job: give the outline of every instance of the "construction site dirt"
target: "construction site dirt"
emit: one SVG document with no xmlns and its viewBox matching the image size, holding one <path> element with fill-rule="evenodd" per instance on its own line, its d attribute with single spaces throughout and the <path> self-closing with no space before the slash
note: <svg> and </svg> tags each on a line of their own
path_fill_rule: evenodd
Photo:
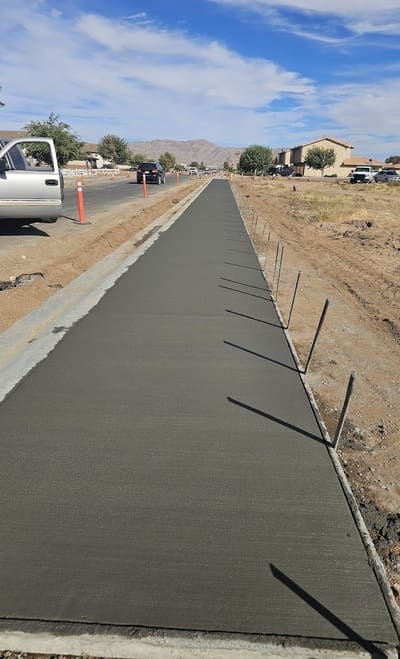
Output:
<svg viewBox="0 0 400 659">
<path fill-rule="evenodd" d="M 325 302 L 329 299 L 329 307 L 305 378 L 315 397 L 323 420 L 331 437 L 335 434 L 350 375 L 355 370 L 356 377 L 348 414 L 338 448 L 340 458 L 376 548 L 386 568 L 395 597 L 400 601 L 400 414 L 399 407 L 400 385 L 399 365 L 400 345 L 400 232 L 398 220 L 400 186 L 381 184 L 350 186 L 347 181 L 241 177 L 233 185 L 261 264 L 274 291 L 283 319 L 287 322 L 298 276 L 298 287 L 288 333 L 301 363 L 306 364 Z"/>
<path fill-rule="evenodd" d="M 329 433 L 334 434 L 351 371 L 356 371 L 354 391 L 338 452 L 376 548 L 386 567 L 395 597 L 400 603 L 400 412 L 399 408 L 400 384 L 399 362 L 400 342 L 400 232 L 398 221 L 400 186 L 381 184 L 350 186 L 348 181 L 235 177 L 232 185 L 267 279 L 272 285 L 277 255 L 282 258 L 277 303 L 283 318 L 287 320 L 299 271 L 300 278 L 289 330 L 290 336 L 302 365 L 306 362 L 325 301 L 329 298 L 330 304 L 306 377 Z M 147 200 L 140 199 L 94 217 L 91 225 L 78 227 L 64 220 L 65 228 L 55 231 L 52 225 L 43 225 L 50 238 L 33 237 L 31 242 L 19 244 L 17 232 L 15 243 L 3 257 L 0 268 L 0 332 L 11 325 L 124 242 L 135 238 L 137 234 L 205 181 L 198 180 L 173 190 L 164 190 Z"/>
</svg>

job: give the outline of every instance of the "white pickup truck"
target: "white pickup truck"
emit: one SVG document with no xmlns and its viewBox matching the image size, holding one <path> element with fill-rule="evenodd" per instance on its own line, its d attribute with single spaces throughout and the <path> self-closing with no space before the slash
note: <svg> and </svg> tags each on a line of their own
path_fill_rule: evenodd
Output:
<svg viewBox="0 0 400 659">
<path fill-rule="evenodd" d="M 49 138 L 25 137 L 9 141 L 2 139 L 0 134 L 0 221 L 4 219 L 21 220 L 41 220 L 53 223 L 62 213 L 62 207 L 64 192 L 63 177 L 58 165 L 56 152 L 53 140 Z M 30 154 L 36 146 L 45 157 L 40 162 L 32 158 Z"/>
<path fill-rule="evenodd" d="M 350 179 L 350 183 L 354 184 L 357 183 L 370 183 L 375 181 L 375 177 L 376 171 L 370 166 L 358 166 L 351 172 Z"/>
</svg>

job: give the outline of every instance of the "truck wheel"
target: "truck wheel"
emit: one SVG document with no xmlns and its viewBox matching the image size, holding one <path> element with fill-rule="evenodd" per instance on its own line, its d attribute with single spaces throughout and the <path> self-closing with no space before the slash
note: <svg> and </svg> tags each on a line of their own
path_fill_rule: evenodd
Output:
<svg viewBox="0 0 400 659">
<path fill-rule="evenodd" d="M 51 218 L 42 218 L 40 221 L 44 223 L 55 223 L 58 219 L 58 217 L 53 217 Z"/>
</svg>

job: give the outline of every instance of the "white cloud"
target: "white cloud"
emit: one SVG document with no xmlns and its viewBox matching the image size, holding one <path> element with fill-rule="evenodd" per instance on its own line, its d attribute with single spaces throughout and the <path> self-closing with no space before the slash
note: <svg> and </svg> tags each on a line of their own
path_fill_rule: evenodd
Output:
<svg viewBox="0 0 400 659">
<path fill-rule="evenodd" d="M 3 40 L 2 56 L 3 84 L 7 109 L 41 110 L 44 114 L 55 111 L 74 126 L 79 123 L 86 138 L 94 139 L 109 131 L 124 130 L 125 135 L 137 135 L 144 129 L 147 136 L 156 127 L 167 133 L 171 130 L 171 114 L 180 118 L 174 130 L 178 132 L 183 113 L 190 118 L 192 135 L 197 125 L 210 134 L 210 125 L 205 118 L 206 114 L 225 124 L 230 125 L 230 116 L 235 116 L 242 126 L 245 111 L 257 111 L 274 100 L 288 96 L 302 95 L 313 88 L 312 83 L 294 71 L 286 71 L 270 60 L 246 58 L 215 41 L 192 39 L 183 33 L 157 29 L 135 23 L 118 22 L 95 15 L 83 14 L 74 22 L 56 13 L 29 7 L 28 0 L 17 0 L 6 9 L 4 18 L 10 29 Z M 228 139 L 225 125 L 220 128 Z M 217 135 L 218 127 L 213 131 Z"/>
<path fill-rule="evenodd" d="M 15 0 L 2 6 L 2 16 L 9 29 L 4 33 L 0 58 L 2 73 L 2 125 L 4 129 L 17 129 L 30 120 L 44 118 L 54 111 L 87 141 L 96 141 L 105 134 L 111 132 L 130 139 L 174 138 L 179 139 L 206 138 L 218 143 L 243 145 L 261 143 L 274 147 L 291 146 L 325 134 L 334 134 L 355 144 L 358 152 L 381 157 L 395 149 L 398 131 L 397 110 L 400 98 L 400 80 L 378 76 L 376 68 L 368 70 L 369 84 L 365 84 L 357 66 L 351 70 L 354 82 L 350 85 L 345 71 L 334 86 L 318 85 L 295 71 L 288 71 L 268 59 L 246 57 L 216 41 L 191 37 L 185 32 L 163 30 L 148 23 L 117 21 L 91 14 L 82 14 L 72 19 L 51 10 L 52 4 L 43 2 L 34 6 L 27 0 Z M 397 75 L 396 66 L 392 61 L 392 71 L 381 69 L 381 73 Z"/>
<path fill-rule="evenodd" d="M 286 10 L 296 11 L 303 14 L 306 18 L 328 16 L 339 19 L 343 27 L 356 35 L 371 34 L 377 34 L 398 35 L 400 20 L 400 5 L 399 0 L 333 0 L 284 0 L 246 0 L 211 0 L 217 4 L 240 8 L 249 12 L 254 12 L 270 20 L 275 18 L 275 24 L 279 20 L 279 16 L 284 16 Z M 307 38 L 316 38 L 316 32 L 304 30 L 298 34 Z M 286 28 L 290 26 L 290 22 L 286 21 Z M 296 31 L 296 26 L 291 26 Z M 282 28 L 285 24 L 283 20 Z"/>
<path fill-rule="evenodd" d="M 372 156 L 383 159 L 390 155 L 388 152 L 400 152 L 400 139 L 397 112 L 391 110 L 399 105 L 400 94 L 400 79 L 387 79 L 371 84 L 362 83 L 356 84 L 345 84 L 321 87 L 318 92 L 305 98 L 298 109 L 299 115 L 311 119 L 307 124 L 307 129 L 303 131 L 301 141 L 316 138 L 315 129 L 316 125 L 320 127 L 320 134 L 332 134 L 342 137 L 354 145 L 355 153 L 367 156 Z"/>
</svg>

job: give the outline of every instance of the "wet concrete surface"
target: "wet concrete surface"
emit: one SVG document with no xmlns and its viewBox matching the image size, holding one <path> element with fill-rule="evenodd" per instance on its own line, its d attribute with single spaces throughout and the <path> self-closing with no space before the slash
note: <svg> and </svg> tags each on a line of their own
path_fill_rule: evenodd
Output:
<svg viewBox="0 0 400 659">
<path fill-rule="evenodd" d="M 136 262 L 88 315 L 74 325 L 47 358 L 25 377 L 0 406 L 2 454 L 0 556 L 0 618 L 8 618 L 243 633 L 353 642 L 373 652 L 379 644 L 396 645 L 396 634 L 292 356 L 227 181 L 214 181 L 164 235 Z"/>
</svg>

